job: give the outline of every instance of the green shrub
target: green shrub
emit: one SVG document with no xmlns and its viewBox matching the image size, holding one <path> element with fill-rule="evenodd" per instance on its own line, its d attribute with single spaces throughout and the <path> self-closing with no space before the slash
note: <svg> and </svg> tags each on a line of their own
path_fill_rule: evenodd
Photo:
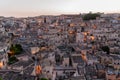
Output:
<svg viewBox="0 0 120 80">
<path fill-rule="evenodd" d="M 46 78 L 42 78 L 39 80 L 49 80 Z"/>
</svg>

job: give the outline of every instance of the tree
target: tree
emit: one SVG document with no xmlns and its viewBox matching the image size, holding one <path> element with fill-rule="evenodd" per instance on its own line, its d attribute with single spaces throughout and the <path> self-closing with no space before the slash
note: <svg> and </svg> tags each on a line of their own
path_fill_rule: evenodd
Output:
<svg viewBox="0 0 120 80">
<path fill-rule="evenodd" d="M 93 20 L 97 18 L 95 17 L 100 17 L 100 14 L 96 13 L 89 13 L 83 16 L 83 20 Z"/>
<path fill-rule="evenodd" d="M 18 59 L 14 56 L 11 57 L 7 60 L 9 61 L 8 64 L 12 64 L 18 61 Z"/>
<path fill-rule="evenodd" d="M 2 80 L 1 76 L 0 79 L 1 80 Z"/>
<path fill-rule="evenodd" d="M 108 55 L 110 52 L 110 48 L 107 46 L 103 46 L 101 49 L 105 52 L 107 52 Z"/>
<path fill-rule="evenodd" d="M 14 44 L 12 44 L 10 48 L 10 51 L 14 53 L 12 54 L 16 54 L 14 55 L 20 54 L 23 50 L 22 46 L 19 44 L 12 45 Z"/>
<path fill-rule="evenodd" d="M 59 54 L 55 54 L 55 58 L 56 62 L 60 62 L 60 58 L 61 58 Z"/>
</svg>

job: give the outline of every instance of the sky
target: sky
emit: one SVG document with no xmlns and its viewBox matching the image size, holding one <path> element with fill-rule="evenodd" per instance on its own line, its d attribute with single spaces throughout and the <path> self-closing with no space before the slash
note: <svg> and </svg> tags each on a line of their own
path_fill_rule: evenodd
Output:
<svg viewBox="0 0 120 80">
<path fill-rule="evenodd" d="M 120 10 L 120 0 L 0 0 L 0 16 L 5 16 L 9 17 L 7 16 L 22 17 L 34 16 L 45 15 L 51 15 L 68 14 L 73 14 L 86 13 L 90 11 L 95 12 L 99 12 L 112 13 L 116 12 L 116 13 L 118 12 L 119 14 Z"/>
</svg>

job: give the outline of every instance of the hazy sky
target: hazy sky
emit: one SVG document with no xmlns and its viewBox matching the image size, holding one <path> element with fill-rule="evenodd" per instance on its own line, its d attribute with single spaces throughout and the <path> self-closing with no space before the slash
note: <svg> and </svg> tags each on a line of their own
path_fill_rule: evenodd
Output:
<svg viewBox="0 0 120 80">
<path fill-rule="evenodd" d="M 0 16 L 14 16 L 18 17 L 25 16 L 29 16 L 44 15 L 51 14 L 49 15 L 53 14 L 51 15 L 58 14 L 71 14 L 78 13 L 82 12 L 82 13 L 91 11 L 94 12 L 120 12 L 120 0 L 0 0 Z"/>
</svg>

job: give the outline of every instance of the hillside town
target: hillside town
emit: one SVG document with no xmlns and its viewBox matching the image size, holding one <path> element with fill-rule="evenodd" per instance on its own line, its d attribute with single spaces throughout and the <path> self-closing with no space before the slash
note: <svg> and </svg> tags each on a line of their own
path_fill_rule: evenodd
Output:
<svg viewBox="0 0 120 80">
<path fill-rule="evenodd" d="M 120 14 L 114 13 L 115 14 L 110 14 L 98 13 L 101 15 L 95 19 L 88 20 L 84 20 L 83 17 L 87 14 L 68 14 L 56 16 L 49 15 L 47 16 L 41 16 L 21 18 L 7 17 L 0 17 L 0 76 L 1 80 L 120 80 Z"/>
</svg>

